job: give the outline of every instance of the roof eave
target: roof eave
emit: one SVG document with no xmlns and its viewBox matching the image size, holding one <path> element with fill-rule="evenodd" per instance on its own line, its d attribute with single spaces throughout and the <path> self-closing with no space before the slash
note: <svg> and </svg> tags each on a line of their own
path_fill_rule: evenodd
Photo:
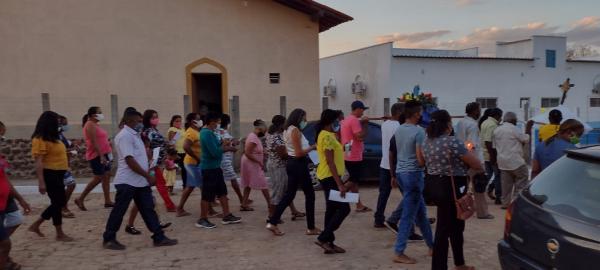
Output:
<svg viewBox="0 0 600 270">
<path fill-rule="evenodd" d="M 343 23 L 353 20 L 353 18 L 346 14 L 327 6 L 319 3 L 312 0 L 273 0 L 276 2 L 306 14 L 310 16 L 312 20 L 318 21 L 319 25 L 319 32 L 323 32 L 331 28 Z"/>
</svg>

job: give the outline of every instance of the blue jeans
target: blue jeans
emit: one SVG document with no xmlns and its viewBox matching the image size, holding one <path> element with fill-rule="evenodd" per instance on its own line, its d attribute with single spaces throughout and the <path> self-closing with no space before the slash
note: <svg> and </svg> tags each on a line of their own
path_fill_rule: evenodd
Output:
<svg viewBox="0 0 600 270">
<path fill-rule="evenodd" d="M 419 228 L 428 247 L 433 248 L 433 240 L 432 231 L 427 216 L 427 212 L 422 193 L 423 193 L 424 185 L 423 172 L 419 171 L 413 172 L 397 172 L 397 180 L 400 187 L 403 191 L 402 212 L 401 218 L 398 231 L 397 239 L 394 247 L 396 254 L 404 254 L 407 244 L 407 240 L 411 233 L 411 228 L 415 223 Z"/>
<path fill-rule="evenodd" d="M 388 169 L 380 168 L 379 179 L 379 192 L 376 210 L 374 214 L 374 219 L 375 219 L 374 223 L 381 225 L 385 222 L 385 211 L 386 207 L 392 188 L 390 183 L 391 179 L 390 173 Z"/>
<path fill-rule="evenodd" d="M 501 176 L 500 171 L 497 165 L 492 165 L 492 163 L 488 161 L 485 161 L 485 170 L 489 180 L 493 179 L 492 183 L 488 186 L 488 191 L 492 191 L 493 190 L 496 197 L 497 198 L 501 198 L 502 194 L 501 180 Z"/>
<path fill-rule="evenodd" d="M 136 187 L 125 184 L 117 184 L 115 187 L 117 191 L 116 193 L 114 206 L 109 216 L 103 236 L 105 242 L 108 241 L 116 240 L 116 234 L 119 230 L 124 216 L 132 200 L 134 201 L 147 227 L 153 234 L 152 239 L 156 242 L 160 242 L 165 238 L 163 230 L 161 229 L 159 219 L 154 209 L 155 206 L 151 188 L 149 186 L 145 187 Z"/>
</svg>

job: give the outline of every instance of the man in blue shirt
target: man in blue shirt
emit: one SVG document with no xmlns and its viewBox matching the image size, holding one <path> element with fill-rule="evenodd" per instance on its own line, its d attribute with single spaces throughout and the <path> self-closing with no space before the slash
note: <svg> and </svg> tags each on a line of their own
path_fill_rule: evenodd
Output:
<svg viewBox="0 0 600 270">
<path fill-rule="evenodd" d="M 396 164 L 396 181 L 403 192 L 402 213 L 396 242 L 394 248 L 396 255 L 393 260 L 398 263 L 415 264 L 416 260 L 404 254 L 407 245 L 407 241 L 411 233 L 411 228 L 413 223 L 418 226 L 423 234 L 423 238 L 430 249 L 430 254 L 432 253 L 433 239 L 431 228 L 427 216 L 426 209 L 422 193 L 424 188 L 423 169 L 424 164 L 419 163 L 417 156 L 422 156 L 421 146 L 425 138 L 425 133 L 423 129 L 417 125 L 421 117 L 422 109 L 421 103 L 416 101 L 410 101 L 405 104 L 404 116 L 406 117 L 406 122 L 398 127 L 394 135 L 397 149 Z"/>
<path fill-rule="evenodd" d="M 201 165 L 203 179 L 201 209 L 201 217 L 194 226 L 201 228 L 210 229 L 217 227 L 208 220 L 209 205 L 218 197 L 223 210 L 222 225 L 241 223 L 241 218 L 237 217 L 230 213 L 227 194 L 227 189 L 221 168 L 221 164 L 223 151 L 231 151 L 236 148 L 229 146 L 222 146 L 220 141 L 216 134 L 216 130 L 220 124 L 221 118 L 220 114 L 214 113 L 209 113 L 206 117 L 207 125 L 200 131 L 201 155 Z"/>
</svg>

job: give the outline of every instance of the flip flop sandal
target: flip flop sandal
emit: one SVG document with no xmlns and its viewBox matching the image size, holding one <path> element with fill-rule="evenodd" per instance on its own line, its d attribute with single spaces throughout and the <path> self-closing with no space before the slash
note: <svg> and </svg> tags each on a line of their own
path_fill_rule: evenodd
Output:
<svg viewBox="0 0 600 270">
<path fill-rule="evenodd" d="M 299 213 L 293 213 L 291 219 L 293 221 L 294 221 L 299 218 L 302 218 L 306 216 L 306 214 L 301 212 L 297 212 Z"/>
<path fill-rule="evenodd" d="M 304 233 L 307 235 L 318 235 L 323 231 L 317 228 L 313 229 L 315 230 L 308 230 Z"/>
<path fill-rule="evenodd" d="M 113 208 L 114 207 L 114 203 L 105 203 L 104 206 L 104 208 Z"/>
<path fill-rule="evenodd" d="M 182 212 L 180 212 L 176 214 L 176 217 L 181 217 L 190 216 L 191 214 L 191 213 L 184 211 Z"/>
<path fill-rule="evenodd" d="M 355 211 L 359 213 L 369 212 L 373 210 L 366 206 L 361 209 L 356 209 Z"/>
<path fill-rule="evenodd" d="M 75 218 L 74 212 L 73 214 L 72 212 L 67 210 L 68 211 L 62 211 L 62 217 L 65 218 Z"/>
<path fill-rule="evenodd" d="M 254 211 L 254 209 L 250 207 L 246 207 L 242 206 L 240 207 L 240 211 Z"/>
<path fill-rule="evenodd" d="M 74 202 L 78 208 L 82 211 L 87 211 L 87 209 L 84 204 L 80 199 L 75 199 Z"/>
<path fill-rule="evenodd" d="M 277 227 L 270 224 L 267 224 L 266 227 L 266 229 L 270 231 L 276 236 L 283 236 L 285 233 L 279 230 Z"/>
</svg>

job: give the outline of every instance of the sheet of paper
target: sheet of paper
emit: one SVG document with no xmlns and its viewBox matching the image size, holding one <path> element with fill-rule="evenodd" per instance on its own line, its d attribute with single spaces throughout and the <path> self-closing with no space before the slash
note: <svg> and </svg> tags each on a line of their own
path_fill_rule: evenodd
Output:
<svg viewBox="0 0 600 270">
<path fill-rule="evenodd" d="M 153 168 L 157 166 L 158 159 L 160 154 L 160 147 L 157 147 L 153 149 L 152 155 L 152 159 L 150 164 L 150 168 Z"/>
<path fill-rule="evenodd" d="M 173 144 L 174 143 L 178 141 L 181 136 L 180 132 L 176 132 L 172 139 Z"/>
<path fill-rule="evenodd" d="M 329 196 L 329 200 L 341 202 L 354 203 L 358 203 L 359 199 L 359 193 L 355 193 L 347 192 L 346 193 L 344 198 L 341 197 L 341 193 L 339 191 L 335 190 L 331 190 Z"/>
<path fill-rule="evenodd" d="M 308 155 L 311 160 L 315 165 L 319 164 L 319 159 L 318 154 L 316 150 L 313 150 L 309 152 Z"/>
</svg>

